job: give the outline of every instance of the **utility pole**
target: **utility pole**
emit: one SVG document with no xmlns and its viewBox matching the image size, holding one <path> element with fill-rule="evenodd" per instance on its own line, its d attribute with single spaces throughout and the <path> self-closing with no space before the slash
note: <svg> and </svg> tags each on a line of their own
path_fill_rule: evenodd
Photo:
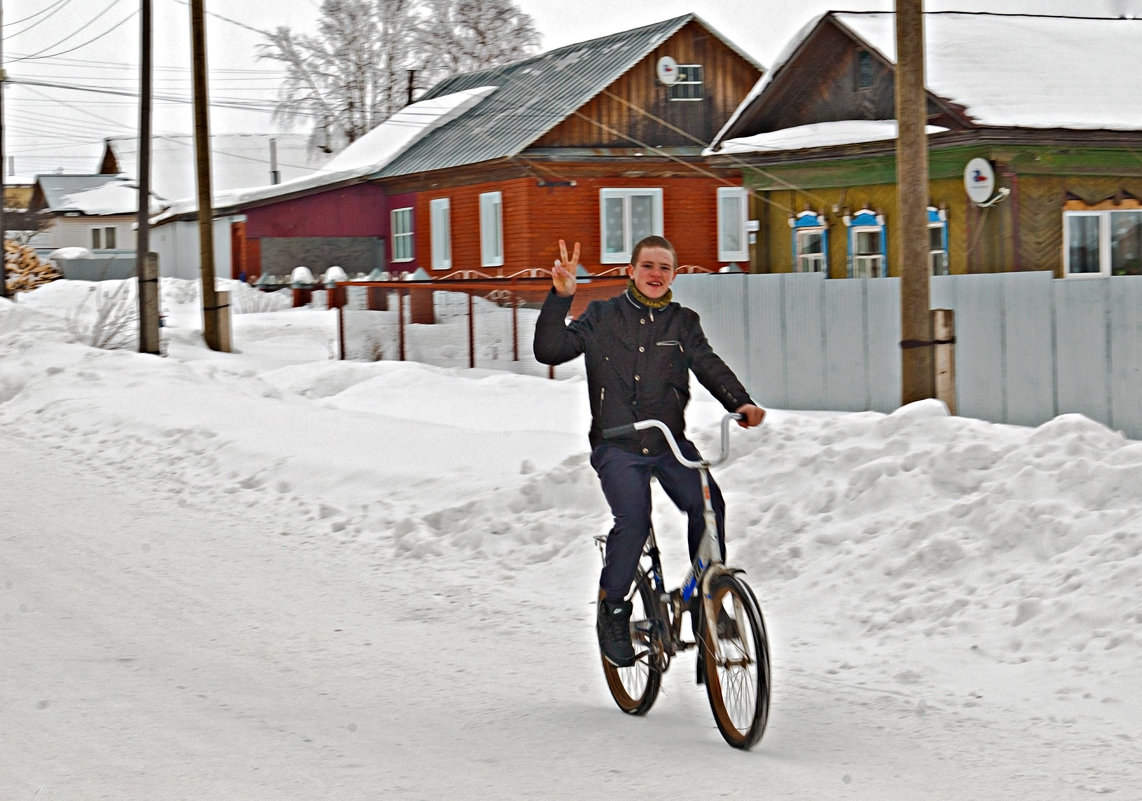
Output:
<svg viewBox="0 0 1142 801">
<path fill-rule="evenodd" d="M 898 129 L 897 150 L 897 193 L 899 224 L 896 228 L 901 261 L 902 405 L 935 396 L 932 321 L 930 309 L 927 218 L 928 190 L 927 108 L 924 74 L 923 0 L 895 0 L 895 17 L 897 61 L 895 87 L 895 100 Z"/>
<path fill-rule="evenodd" d="M 4 139 L 4 119 L 3 104 L 4 84 L 6 80 L 3 58 L 3 41 L 2 26 L 3 22 L 2 9 L 2 2 L 0 2 L 0 297 L 7 298 L 13 297 L 7 287 L 7 258 L 6 243 L 5 194 L 4 171 L 5 162 Z"/>
<path fill-rule="evenodd" d="M 160 354 L 158 278 L 157 258 L 150 251 L 149 240 L 151 128 L 152 70 L 152 0 L 141 0 L 141 44 L 140 111 L 138 146 L 138 198 L 136 258 L 138 291 L 139 353 Z"/>
<path fill-rule="evenodd" d="M 193 70 L 193 88 L 198 208 L 204 336 L 207 346 L 213 350 L 229 352 L 229 322 L 228 293 L 220 293 L 216 291 L 213 245 L 213 221 L 207 79 L 207 65 L 203 0 L 190 0 Z"/>
</svg>

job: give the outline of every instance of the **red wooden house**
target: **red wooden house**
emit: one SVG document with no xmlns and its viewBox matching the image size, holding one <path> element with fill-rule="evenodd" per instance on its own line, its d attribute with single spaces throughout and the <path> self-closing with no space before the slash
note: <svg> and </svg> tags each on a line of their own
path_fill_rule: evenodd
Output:
<svg viewBox="0 0 1142 801">
<path fill-rule="evenodd" d="M 695 15 L 689 15 L 555 50 L 502 67 L 457 76 L 442 82 L 417 102 L 326 165 L 328 176 L 235 195 L 216 204 L 216 216 L 232 218 L 232 272 L 284 274 L 303 263 L 316 273 L 336 263 L 352 274 L 379 268 L 392 272 L 426 271 L 435 278 L 454 273 L 505 276 L 552 265 L 559 237 L 581 241 L 584 265 L 597 274 L 627 264 L 631 245 L 644 234 L 660 233 L 674 241 L 681 262 L 713 269 L 748 258 L 745 236 L 746 203 L 739 176 L 712 173 L 702 153 L 761 75 L 761 66 Z"/>
</svg>

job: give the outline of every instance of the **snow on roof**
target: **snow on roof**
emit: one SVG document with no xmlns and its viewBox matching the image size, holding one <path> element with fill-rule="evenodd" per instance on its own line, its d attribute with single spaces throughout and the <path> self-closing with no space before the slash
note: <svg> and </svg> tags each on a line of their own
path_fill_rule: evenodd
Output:
<svg viewBox="0 0 1142 801">
<path fill-rule="evenodd" d="M 724 141 L 717 153 L 722 154 L 785 150 L 830 146 L 895 139 L 897 135 L 897 124 L 895 120 L 848 120 L 844 121 L 811 124 Z M 945 127 L 929 125 L 925 128 L 928 135 L 947 131 Z"/>
<path fill-rule="evenodd" d="M 230 191 L 215 193 L 213 201 L 215 208 L 234 206 L 346 181 L 365 178 L 374 174 L 426 134 L 461 115 L 493 92 L 496 87 L 484 86 L 410 104 L 345 149 L 314 174 L 274 185 L 235 189 Z M 156 222 L 175 216 L 195 212 L 198 206 L 196 197 L 174 203 Z"/>
<path fill-rule="evenodd" d="M 1142 19 L 1098 18 L 956 13 L 924 14 L 926 50 L 926 85 L 933 93 L 965 106 L 967 114 L 983 126 L 1040 128 L 1142 130 Z M 895 63 L 895 26 L 893 13 L 836 13 L 836 19 Z"/>
<path fill-rule="evenodd" d="M 931 92 L 961 106 L 980 126 L 1073 129 L 1142 130 L 1142 19 L 1061 17 L 985 13 L 925 12 L 925 84 Z M 823 20 L 830 16 L 890 62 L 895 63 L 895 20 L 892 12 L 831 12 L 814 19 L 792 39 L 715 138 L 715 146 L 750 106 L 757 102 Z"/>
<path fill-rule="evenodd" d="M 311 174 L 327 161 L 329 157 L 308 147 L 308 135 L 292 133 L 246 133 L 242 134 L 214 133 L 210 135 L 211 149 L 211 180 L 214 190 L 223 191 L 271 182 L 271 147 L 275 149 L 280 180 L 290 180 Z M 161 196 L 173 199 L 189 198 L 196 194 L 195 155 L 195 136 L 188 134 L 165 134 L 152 137 L 150 168 L 152 189 Z M 138 173 L 138 137 L 111 137 L 107 143 L 114 153 L 121 173 L 135 177 Z"/>
<path fill-rule="evenodd" d="M 46 175 L 37 177 L 47 203 L 46 209 L 55 212 L 72 211 L 87 215 L 111 215 L 134 214 L 138 211 L 138 187 L 135 182 L 122 176 L 96 175 L 84 176 Z M 149 212 L 156 213 L 165 207 L 152 195 Z"/>
</svg>

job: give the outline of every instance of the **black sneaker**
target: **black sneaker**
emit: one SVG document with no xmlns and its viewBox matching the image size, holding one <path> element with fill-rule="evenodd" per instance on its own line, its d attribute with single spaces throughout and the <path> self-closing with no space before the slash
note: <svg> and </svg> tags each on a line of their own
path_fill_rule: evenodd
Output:
<svg viewBox="0 0 1142 801">
<path fill-rule="evenodd" d="M 632 612 L 632 602 L 624 601 L 618 604 L 613 604 L 602 598 L 598 604 L 597 631 L 600 647 L 604 657 L 608 662 L 617 667 L 629 667 L 635 663 L 635 656 L 630 633 L 630 620 Z"/>
</svg>

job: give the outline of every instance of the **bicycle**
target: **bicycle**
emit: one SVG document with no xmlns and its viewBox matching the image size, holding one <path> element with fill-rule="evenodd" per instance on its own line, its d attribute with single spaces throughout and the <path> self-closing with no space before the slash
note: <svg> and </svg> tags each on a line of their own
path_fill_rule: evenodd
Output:
<svg viewBox="0 0 1142 801">
<path fill-rule="evenodd" d="M 721 452 L 717 459 L 690 460 L 684 456 L 668 427 L 659 420 L 646 420 L 604 431 L 605 438 L 654 427 L 662 431 L 675 457 L 683 464 L 699 471 L 705 503 L 705 529 L 697 555 L 680 587 L 667 591 L 664 585 L 661 557 L 653 530 L 649 534 L 631 592 L 634 609 L 631 618 L 631 634 L 637 657 L 631 667 L 616 667 L 603 657 L 603 669 L 610 692 L 622 712 L 645 716 L 657 698 L 663 676 L 676 653 L 699 647 L 698 676 L 704 682 L 717 728 L 730 746 L 748 750 L 762 738 L 767 721 L 771 688 L 768 640 L 761 608 L 750 586 L 739 575 L 745 571 L 725 565 L 717 535 L 717 527 L 709 489 L 709 469 L 727 459 L 729 423 L 742 417 L 731 413 L 721 419 Z M 690 642 L 682 637 L 682 612 L 690 612 L 695 640 Z M 595 538 L 604 559 L 606 535 Z"/>
</svg>

